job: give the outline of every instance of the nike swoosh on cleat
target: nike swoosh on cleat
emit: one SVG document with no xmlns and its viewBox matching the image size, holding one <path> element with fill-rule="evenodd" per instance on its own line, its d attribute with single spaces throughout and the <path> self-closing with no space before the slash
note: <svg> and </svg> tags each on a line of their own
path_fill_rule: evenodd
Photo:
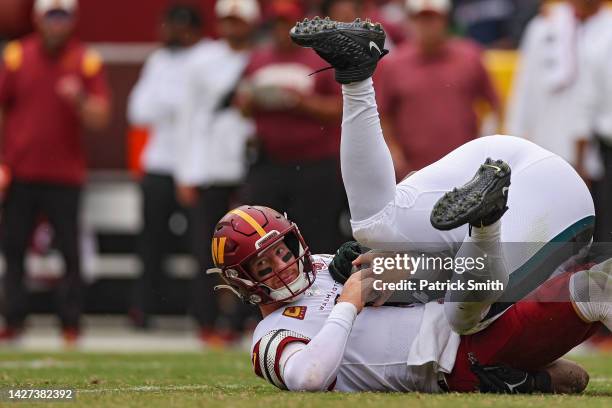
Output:
<svg viewBox="0 0 612 408">
<path fill-rule="evenodd" d="M 514 384 L 510 384 L 506 382 L 506 384 L 510 390 L 511 393 L 514 393 L 514 389 L 519 386 L 523 384 L 527 381 L 528 377 L 528 375 L 525 375 L 525 377 L 521 382 Z"/>
<path fill-rule="evenodd" d="M 373 47 L 374 48 L 378 51 L 379 54 L 383 54 L 382 53 L 380 49 L 376 43 L 372 41 L 370 41 L 369 46 L 371 52 Z"/>
<path fill-rule="evenodd" d="M 492 165 L 484 164 L 483 165 L 483 166 L 492 168 L 496 170 L 496 172 L 499 172 L 503 170 L 500 167 Z"/>
</svg>

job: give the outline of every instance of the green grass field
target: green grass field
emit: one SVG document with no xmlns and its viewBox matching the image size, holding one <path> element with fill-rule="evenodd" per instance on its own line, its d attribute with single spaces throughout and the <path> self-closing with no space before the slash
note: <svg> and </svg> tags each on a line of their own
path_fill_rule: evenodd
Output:
<svg viewBox="0 0 612 408">
<path fill-rule="evenodd" d="M 344 406 L 350 404 L 356 408 L 377 407 L 467 407 L 587 407 L 612 407 L 612 354 L 600 354 L 576 359 L 588 369 L 592 380 L 586 393 L 579 396 L 503 396 L 446 394 L 442 395 L 363 393 L 356 394 L 328 393 L 315 394 L 280 392 L 252 374 L 248 355 L 241 352 L 212 352 L 173 354 L 106 354 L 70 353 L 45 354 L 2 351 L 0 355 L 0 388 L 71 388 L 77 391 L 76 403 L 21 403 L 0 401 L 0 406 L 57 407 L 77 406 L 90 408 L 101 407 L 141 407 L 145 408 L 168 407 L 295 407 Z"/>
</svg>

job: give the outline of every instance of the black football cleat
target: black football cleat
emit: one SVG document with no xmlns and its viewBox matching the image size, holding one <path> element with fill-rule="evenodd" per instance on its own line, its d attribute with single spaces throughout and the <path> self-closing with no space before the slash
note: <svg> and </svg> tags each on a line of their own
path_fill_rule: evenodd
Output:
<svg viewBox="0 0 612 408">
<path fill-rule="evenodd" d="M 380 23 L 373 24 L 368 20 L 362 21 L 358 18 L 353 23 L 347 23 L 334 21 L 327 17 L 323 19 L 317 16 L 310 20 L 306 19 L 297 23 L 290 31 L 290 37 L 297 44 L 303 47 L 311 48 L 334 68 L 336 81 L 342 84 L 361 81 L 372 76 L 376 68 L 378 61 L 389 52 L 384 47 L 386 35 Z"/>
<path fill-rule="evenodd" d="M 468 223 L 473 227 L 481 227 L 491 225 L 501 218 L 508 208 L 507 203 L 511 172 L 509 165 L 501 160 L 492 161 L 489 157 L 480 167 L 472 179 L 466 184 L 447 193 L 436 202 L 431 213 L 430 220 L 433 227 L 439 230 L 451 230 Z"/>
<path fill-rule="evenodd" d="M 470 363 L 470 370 L 475 374 L 479 381 L 478 387 L 481 393 L 512 394 L 553 393 L 553 389 L 551 377 L 549 373 L 545 371 L 526 371 L 502 365 L 481 365 L 471 351 L 468 355 Z"/>
</svg>

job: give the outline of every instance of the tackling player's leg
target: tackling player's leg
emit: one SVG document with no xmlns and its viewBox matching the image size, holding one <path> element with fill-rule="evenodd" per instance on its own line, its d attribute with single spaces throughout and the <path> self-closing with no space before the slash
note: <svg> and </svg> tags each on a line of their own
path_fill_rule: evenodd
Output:
<svg viewBox="0 0 612 408">
<path fill-rule="evenodd" d="M 291 31 L 291 38 L 299 45 L 312 48 L 335 69 L 337 81 L 343 84 L 343 114 L 341 148 L 341 159 L 342 175 L 348 198 L 352 220 L 363 220 L 369 218 L 383 209 L 394 198 L 396 189 L 395 174 L 390 153 L 384 140 L 379 118 L 371 77 L 379 60 L 388 52 L 384 49 L 385 33 L 381 26 L 357 19 L 352 23 L 340 23 L 325 19 L 315 18 L 296 25 Z"/>
<path fill-rule="evenodd" d="M 445 312 L 447 319 L 453 330 L 460 334 L 466 334 L 475 328 L 488 311 L 490 306 L 501 296 L 509 278 L 509 271 L 504 259 L 503 249 L 500 241 L 501 233 L 502 216 L 508 209 L 507 202 L 510 183 L 511 170 L 509 165 L 501 160 L 494 161 L 488 158 L 479 168 L 472 179 L 464 185 L 444 194 L 434 206 L 430 219 L 433 227 L 440 230 L 450 230 L 469 223 L 469 231 L 456 255 L 456 259 L 485 260 L 484 267 L 474 264 L 462 271 L 452 274 L 453 287 L 466 288 L 470 282 L 482 284 L 482 289 L 476 290 L 459 289 L 447 291 L 445 298 Z M 497 285 L 487 285 L 493 281 Z"/>
</svg>

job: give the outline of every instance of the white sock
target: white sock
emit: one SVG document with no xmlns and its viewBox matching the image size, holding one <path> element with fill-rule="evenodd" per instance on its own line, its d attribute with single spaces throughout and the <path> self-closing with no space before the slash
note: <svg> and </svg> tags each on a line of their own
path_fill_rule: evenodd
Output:
<svg viewBox="0 0 612 408">
<path fill-rule="evenodd" d="M 457 256 L 469 257 L 473 258 L 480 257 L 486 257 L 489 262 L 486 268 L 480 271 L 477 268 L 469 272 L 473 275 L 503 281 L 507 281 L 508 272 L 505 264 L 503 260 L 503 253 L 501 241 L 501 219 L 490 225 L 478 228 L 473 227 L 470 234 L 465 237 L 463 245 L 458 252 Z"/>
<path fill-rule="evenodd" d="M 480 259 L 484 264 L 484 268 L 474 267 L 459 274 L 456 267 L 451 282 L 462 282 L 467 286 L 469 281 L 485 283 L 489 281 L 496 281 L 501 283 L 505 290 L 509 277 L 509 272 L 503 256 L 503 249 L 500 241 L 501 233 L 501 219 L 489 226 L 478 228 L 473 228 L 471 236 L 467 236 L 454 259 L 462 258 L 474 260 L 474 264 L 478 265 L 476 260 Z M 445 298 L 445 314 L 453 330 L 460 334 L 467 334 L 473 332 L 474 327 L 479 323 L 489 310 L 490 306 L 504 293 L 500 290 L 494 290 L 495 286 L 491 286 L 491 290 L 481 290 L 477 292 L 459 291 L 447 292 Z"/>
<path fill-rule="evenodd" d="M 496 280 L 506 284 L 509 276 L 509 272 L 504 259 L 502 243 L 500 242 L 501 236 L 501 219 L 496 222 L 486 227 L 472 228 L 472 232 L 465 237 L 464 241 L 456 255 L 455 258 L 475 259 L 479 258 L 485 260 L 485 268 L 475 267 L 463 273 L 466 277 L 482 280 Z"/>
<path fill-rule="evenodd" d="M 501 219 L 490 225 L 481 227 L 472 227 L 471 236 L 467 237 L 466 240 L 470 239 L 476 242 L 480 242 L 482 241 L 486 242 L 499 241 L 501 237 Z"/>
</svg>

